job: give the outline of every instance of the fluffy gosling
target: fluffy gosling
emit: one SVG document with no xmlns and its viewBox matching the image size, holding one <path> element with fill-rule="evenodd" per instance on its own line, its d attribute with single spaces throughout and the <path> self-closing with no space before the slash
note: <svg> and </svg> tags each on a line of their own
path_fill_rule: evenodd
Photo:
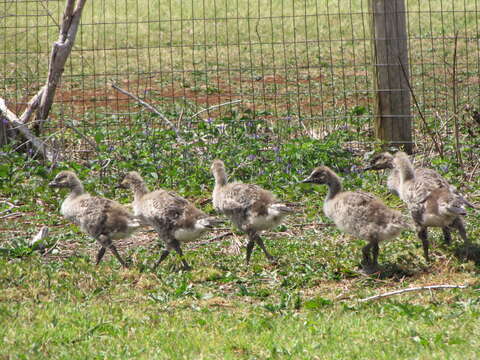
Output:
<svg viewBox="0 0 480 360">
<path fill-rule="evenodd" d="M 139 228 L 140 224 L 135 219 L 133 215 L 123 206 L 115 201 L 100 197 L 95 197 L 85 192 L 82 184 L 74 172 L 68 171 L 61 171 L 48 186 L 56 188 L 66 188 L 70 190 L 70 193 L 62 203 L 60 211 L 63 216 L 74 223 L 79 226 L 82 231 L 92 237 L 100 243 L 101 247 L 96 256 L 96 264 L 98 265 L 101 261 L 107 248 L 111 251 L 123 267 L 128 267 L 118 252 L 112 241 L 130 236 L 132 232 Z"/>
<path fill-rule="evenodd" d="M 400 177 L 399 193 L 401 198 L 406 204 L 410 211 L 413 219 L 419 229 L 417 233 L 422 242 L 425 260 L 429 261 L 429 254 L 428 227 L 442 227 L 446 242 L 449 243 L 451 238 L 449 227 L 457 229 L 467 248 L 470 244 L 462 217 L 466 215 L 465 205 L 466 205 L 465 199 L 449 186 L 443 187 L 438 187 L 431 183 L 427 182 L 421 177 L 417 175 L 406 153 L 402 152 L 395 153 L 394 164 L 395 168 L 399 171 Z"/>
<path fill-rule="evenodd" d="M 323 205 L 323 210 L 326 216 L 331 219 L 340 230 L 355 237 L 368 241 L 368 244 L 362 249 L 363 257 L 362 265 L 367 272 L 377 272 L 378 266 L 379 242 L 394 238 L 400 234 L 403 230 L 412 228 L 411 224 L 401 213 L 386 206 L 381 200 L 370 194 L 358 191 L 355 192 L 343 191 L 341 181 L 338 175 L 328 167 L 321 166 L 314 169 L 310 176 L 303 180 L 302 183 L 326 184 L 329 188 L 328 192 Z"/>
<path fill-rule="evenodd" d="M 259 234 L 260 231 L 273 228 L 280 224 L 286 215 L 293 211 L 285 205 L 278 203 L 272 193 L 254 184 L 232 183 L 227 183 L 227 177 L 224 164 L 221 160 L 216 160 L 212 163 L 211 170 L 215 179 L 215 185 L 212 196 L 215 209 L 229 218 L 234 224 L 239 229 L 246 232 L 249 240 L 246 249 L 246 263 L 249 263 L 252 251 L 255 244 L 260 247 L 269 261 L 274 262 L 274 258 L 267 250 L 262 239 Z"/>
<path fill-rule="evenodd" d="M 133 171 L 128 173 L 122 181 L 119 187 L 128 188 L 134 193 L 133 210 L 134 214 L 144 223 L 151 225 L 156 231 L 165 244 L 165 248 L 160 257 L 153 267 L 154 270 L 169 254 L 174 249 L 181 258 L 185 270 L 192 269 L 184 258 L 180 244 L 184 242 L 189 242 L 195 240 L 207 230 L 212 229 L 219 221 L 209 216 L 194 206 L 187 200 L 172 191 L 160 190 L 149 192 L 142 177 L 138 173 Z"/>
</svg>

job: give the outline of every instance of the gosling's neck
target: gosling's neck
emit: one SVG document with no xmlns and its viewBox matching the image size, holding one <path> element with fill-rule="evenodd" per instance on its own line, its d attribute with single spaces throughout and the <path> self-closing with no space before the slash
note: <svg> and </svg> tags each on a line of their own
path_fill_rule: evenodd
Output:
<svg viewBox="0 0 480 360">
<path fill-rule="evenodd" d="M 227 177 L 224 169 L 217 169 L 214 173 L 215 183 L 215 187 L 219 188 L 225 186 L 227 183 Z"/>
<path fill-rule="evenodd" d="M 340 180 L 337 176 L 333 175 L 332 175 L 327 184 L 329 188 L 329 190 L 326 197 L 326 200 L 330 200 L 333 199 L 336 195 L 342 191 L 342 185 Z"/>
<path fill-rule="evenodd" d="M 405 158 L 402 157 L 397 163 L 397 167 L 401 177 L 402 182 L 413 180 L 415 176 L 414 171 L 414 169 L 409 159 Z"/>
<path fill-rule="evenodd" d="M 148 189 L 144 181 L 139 181 L 131 185 L 131 190 L 133 191 L 134 197 L 134 201 L 139 200 L 145 195 L 148 193 Z"/>
<path fill-rule="evenodd" d="M 69 197 L 72 198 L 74 198 L 79 196 L 85 193 L 83 185 L 78 181 L 77 183 L 76 181 L 70 189 L 70 193 Z"/>
</svg>

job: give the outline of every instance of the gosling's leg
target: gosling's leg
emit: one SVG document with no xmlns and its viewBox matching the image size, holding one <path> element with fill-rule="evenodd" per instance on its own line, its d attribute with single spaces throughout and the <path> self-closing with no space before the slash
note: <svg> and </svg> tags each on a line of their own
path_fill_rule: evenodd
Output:
<svg viewBox="0 0 480 360">
<path fill-rule="evenodd" d="M 451 232 L 449 228 L 447 227 L 443 227 L 442 230 L 445 244 L 450 245 L 451 241 Z"/>
<path fill-rule="evenodd" d="M 425 260 L 428 262 L 430 261 L 429 254 L 429 248 L 428 233 L 427 228 L 423 227 L 418 233 L 418 237 L 421 239 L 424 253 Z"/>
<path fill-rule="evenodd" d="M 471 243 L 470 240 L 467 235 L 463 220 L 462 219 L 458 217 L 459 218 L 456 218 L 452 224 L 452 226 L 458 230 L 460 235 L 464 241 L 464 243 L 466 247 L 470 246 Z"/>
<path fill-rule="evenodd" d="M 185 270 L 189 270 L 193 269 L 191 267 L 185 259 L 184 256 L 183 252 L 181 249 L 180 244 L 176 239 L 172 239 L 169 243 L 168 245 L 176 251 L 180 257 Z"/>
<path fill-rule="evenodd" d="M 371 259 L 370 258 L 370 254 L 373 243 L 371 242 L 370 241 L 367 245 L 362 248 L 363 257 L 362 264 L 365 267 L 369 267 L 372 263 Z"/>
<path fill-rule="evenodd" d="M 245 259 L 247 263 L 247 266 L 250 262 L 250 256 L 252 256 L 252 252 L 253 248 L 255 245 L 255 240 L 254 240 L 249 236 L 247 247 L 247 254 Z"/>
<path fill-rule="evenodd" d="M 264 243 L 262 238 L 257 234 L 255 238 L 255 242 L 257 243 L 264 253 L 267 258 L 270 262 L 274 262 L 275 260 L 275 259 L 267 250 Z"/>
<path fill-rule="evenodd" d="M 152 270 L 155 270 L 164 259 L 169 255 L 170 251 L 165 249 L 166 250 L 163 250 L 160 257 L 155 263 L 152 268 Z"/>
<path fill-rule="evenodd" d="M 102 247 L 97 255 L 97 264 L 101 261 L 105 252 L 105 248 L 108 248 L 113 254 L 121 264 L 124 267 L 128 267 L 126 263 L 123 259 L 118 252 L 116 248 L 112 243 L 111 239 L 107 236 L 102 234 L 98 238 L 98 240 L 102 246 Z"/>
<path fill-rule="evenodd" d="M 101 261 L 106 251 L 106 249 L 103 245 L 99 250 L 96 257 L 96 265 L 100 265 L 99 264 Z"/>
<path fill-rule="evenodd" d="M 378 241 L 375 241 L 372 246 L 373 263 L 373 267 L 375 270 L 378 269 L 378 262 L 379 248 Z"/>
<path fill-rule="evenodd" d="M 118 260 L 121 264 L 123 267 L 127 268 L 128 266 L 124 260 L 122 258 L 118 252 L 116 248 L 112 243 L 109 247 L 110 250 Z"/>
</svg>

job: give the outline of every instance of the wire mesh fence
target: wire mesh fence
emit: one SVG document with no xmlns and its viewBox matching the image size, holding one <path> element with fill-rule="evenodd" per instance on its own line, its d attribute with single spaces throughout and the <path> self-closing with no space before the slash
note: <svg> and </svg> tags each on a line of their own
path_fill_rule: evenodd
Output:
<svg viewBox="0 0 480 360">
<path fill-rule="evenodd" d="M 320 138 L 333 131 L 347 128 L 356 131 L 361 142 L 373 131 L 372 105 L 376 90 L 373 84 L 371 14 L 368 0 L 304 1 L 284 0 L 189 0 L 98 0 L 87 2 L 77 40 L 65 70 L 52 113 L 49 131 L 54 132 L 63 128 L 68 120 L 86 128 L 101 124 L 109 129 L 128 126 L 132 118 L 142 110 L 136 102 L 111 88 L 111 81 L 154 105 L 175 121 L 187 122 L 193 119 L 191 115 L 217 104 L 239 102 L 204 112 L 194 117 L 207 119 L 233 107 L 265 119 L 278 127 L 288 128 L 293 125 L 313 137 Z M 411 83 L 422 114 L 430 117 L 437 130 L 449 134 L 451 115 L 459 113 L 468 105 L 471 110 L 480 108 L 479 0 L 406 0 Z M 57 36 L 64 5 L 61 0 L 1 0 L 0 5 L 0 37 L 3 41 L 0 52 L 2 94 L 11 109 L 19 113 L 43 84 L 47 75 L 50 49 Z M 416 125 L 417 142 L 422 142 L 421 127 Z"/>
</svg>

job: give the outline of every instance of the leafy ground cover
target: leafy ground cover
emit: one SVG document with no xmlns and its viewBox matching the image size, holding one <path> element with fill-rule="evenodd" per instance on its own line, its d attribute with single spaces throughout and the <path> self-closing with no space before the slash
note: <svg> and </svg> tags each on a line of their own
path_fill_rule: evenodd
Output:
<svg viewBox="0 0 480 360">
<path fill-rule="evenodd" d="M 431 231 L 433 260 L 427 265 L 423 259 L 421 245 L 413 233 L 406 232 L 396 240 L 381 245 L 380 263 L 385 267 L 381 274 L 365 277 L 358 272 L 362 241 L 343 235 L 324 217 L 321 208 L 326 188 L 296 184 L 320 163 L 333 167 L 342 177 L 346 188 L 373 192 L 393 207 L 406 211 L 400 200 L 386 193 L 384 175 L 359 171 L 371 146 L 351 141 L 359 136 L 346 129 L 327 134 L 321 140 L 310 138 L 293 126 L 286 133 L 258 114 L 244 111 L 184 124 L 180 130 L 186 144 L 179 145 L 175 133 L 163 130 L 154 118 L 141 113 L 130 127 L 115 126 L 115 133 L 107 126 L 117 120 L 112 116 L 81 134 L 67 130 L 68 148 L 89 138 L 97 147 L 89 156 L 58 162 L 53 169 L 26 154 L 16 153 L 14 143 L 1 149 L 0 258 L 0 358 L 196 358 L 200 359 L 327 358 L 452 358 L 477 359 L 480 334 L 479 230 L 480 214 L 470 210 L 467 219 L 467 231 L 475 244 L 469 258 L 465 260 L 463 245 L 456 236 L 450 247 L 443 244 L 439 231 Z M 60 169 L 74 169 L 82 179 L 88 191 L 127 203 L 132 200 L 129 193 L 114 188 L 126 171 L 135 169 L 143 174 L 151 188 L 162 187 L 175 190 L 208 212 L 215 214 L 209 200 L 214 181 L 208 170 L 213 158 L 223 158 L 233 179 L 257 183 L 271 190 L 295 208 L 297 212 L 281 226 L 265 235 L 266 245 L 279 259 L 279 265 L 270 265 L 259 251 L 255 251 L 250 267 L 244 264 L 243 235 L 238 232 L 214 239 L 232 230 L 229 225 L 183 248 L 193 271 L 178 271 L 180 261 L 172 255 L 154 273 L 149 267 L 160 254 L 155 233 L 143 230 L 118 246 L 133 265 L 125 270 L 110 255 L 98 268 L 91 263 L 98 246 L 59 215 L 58 210 L 64 195 L 48 188 L 47 184 Z M 442 138 L 445 156 L 429 156 L 430 145 L 424 143 L 416 158 L 441 172 L 474 202 L 478 202 L 480 187 L 478 172 L 479 139 L 468 134 L 476 129 L 465 125 L 461 130 L 463 167 L 455 160 L 455 144 Z M 463 284 L 469 288 L 405 294 L 373 302 L 359 303 L 358 299 L 391 290 L 431 284 Z M 51 229 L 45 251 L 33 250 L 27 243 L 44 224 Z"/>
</svg>

